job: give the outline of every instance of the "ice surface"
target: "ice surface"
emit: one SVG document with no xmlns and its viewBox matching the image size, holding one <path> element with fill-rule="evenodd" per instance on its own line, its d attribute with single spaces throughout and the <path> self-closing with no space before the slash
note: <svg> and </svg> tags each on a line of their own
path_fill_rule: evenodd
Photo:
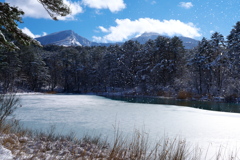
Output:
<svg viewBox="0 0 240 160">
<path fill-rule="evenodd" d="M 94 134 L 101 134 L 109 137 L 113 136 L 114 130 L 114 126 L 119 126 L 119 129 L 127 135 L 131 134 L 136 129 L 140 130 L 144 128 L 145 132 L 148 133 L 151 141 L 159 140 L 165 136 L 172 138 L 180 137 L 185 139 L 193 145 L 197 145 L 212 154 L 215 154 L 221 145 L 226 151 L 233 149 L 235 151 L 240 144 L 239 133 L 240 135 L 240 114 L 234 113 L 228 113 L 204 110 L 180 106 L 169 105 L 129 103 L 125 102 L 112 100 L 92 95 L 23 95 L 21 103 L 23 107 L 19 108 L 16 114 L 16 118 L 21 119 L 24 125 L 35 129 L 39 129 L 43 130 L 48 128 L 52 125 L 55 125 L 59 133 L 64 134 L 74 131 L 77 135 L 81 136 L 86 133 Z"/>
</svg>

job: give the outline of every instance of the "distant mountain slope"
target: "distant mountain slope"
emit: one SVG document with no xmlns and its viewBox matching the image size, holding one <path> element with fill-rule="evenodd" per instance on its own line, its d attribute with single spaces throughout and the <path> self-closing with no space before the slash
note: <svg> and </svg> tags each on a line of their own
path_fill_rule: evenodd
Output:
<svg viewBox="0 0 240 160">
<path fill-rule="evenodd" d="M 135 38 L 130 39 L 136 41 L 137 41 L 142 44 L 146 43 L 149 39 L 155 40 L 159 35 L 160 37 L 160 34 L 152 32 L 146 32 L 141 35 Z M 185 48 L 186 49 L 191 49 L 197 46 L 199 42 L 199 41 L 196 40 L 191 38 L 180 36 L 178 37 L 183 41 L 183 45 Z"/>
<path fill-rule="evenodd" d="M 50 34 L 42 37 L 36 38 L 42 45 L 52 44 L 62 46 L 91 46 L 92 42 L 83 37 L 80 36 L 71 30 L 64 30 L 66 31 L 62 31 Z"/>
<path fill-rule="evenodd" d="M 192 49 L 197 46 L 198 46 L 199 42 L 200 41 L 191 38 L 180 36 L 178 37 L 183 41 L 183 45 L 185 48 L 186 49 Z"/>
</svg>

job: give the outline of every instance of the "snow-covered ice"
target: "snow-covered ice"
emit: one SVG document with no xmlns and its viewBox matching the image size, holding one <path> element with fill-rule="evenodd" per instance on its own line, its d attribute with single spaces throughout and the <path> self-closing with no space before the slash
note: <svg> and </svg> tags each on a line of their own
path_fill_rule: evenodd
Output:
<svg viewBox="0 0 240 160">
<path fill-rule="evenodd" d="M 105 98 L 92 95 L 22 95 L 22 106 L 16 113 L 16 118 L 21 120 L 24 125 L 36 129 L 48 129 L 52 125 L 56 126 L 56 131 L 62 134 L 66 134 L 72 131 L 76 133 L 80 137 L 86 133 L 100 134 L 111 138 L 114 132 L 114 125 L 118 125 L 120 130 L 129 135 L 136 129 L 140 129 L 144 128 L 149 135 L 152 142 L 165 136 L 172 138 L 180 137 L 184 138 L 193 145 L 197 145 L 202 148 L 209 151 L 209 153 L 214 154 L 218 151 L 220 146 L 225 147 L 227 152 L 230 149 L 236 150 L 240 145 L 239 134 L 240 136 L 240 128 L 238 127 L 240 122 L 240 114 L 236 113 L 227 113 L 214 111 L 210 111 L 187 107 L 170 105 L 150 104 L 129 103 L 107 99 Z"/>
</svg>

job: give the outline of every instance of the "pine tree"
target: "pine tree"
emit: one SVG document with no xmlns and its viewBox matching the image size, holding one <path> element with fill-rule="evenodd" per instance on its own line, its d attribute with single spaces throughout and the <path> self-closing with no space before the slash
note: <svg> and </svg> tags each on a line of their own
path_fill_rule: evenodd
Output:
<svg viewBox="0 0 240 160">
<path fill-rule="evenodd" d="M 209 66 L 208 66 L 210 58 L 209 59 L 210 51 L 210 46 L 208 40 L 204 37 L 199 43 L 198 47 L 193 51 L 195 52 L 193 57 L 194 58 L 190 59 L 190 63 L 188 65 L 192 66 L 194 69 L 195 76 L 194 76 L 196 79 L 195 84 L 196 82 L 196 87 L 198 91 L 199 94 L 203 94 L 204 90 L 204 84 L 206 81 L 210 81 L 210 77 L 208 77 L 206 76 L 208 72 L 207 71 L 209 70 Z"/>
<path fill-rule="evenodd" d="M 240 70 L 240 38 L 240 21 L 236 23 L 236 24 L 231 31 L 227 38 L 228 40 L 228 46 L 227 46 L 229 53 L 230 67 L 232 73 L 232 77 L 234 78 L 239 77 L 238 74 Z"/>
<path fill-rule="evenodd" d="M 228 49 L 230 50 L 231 54 L 236 55 L 240 54 L 240 21 L 238 21 L 231 31 L 227 38 L 228 40 Z"/>
<path fill-rule="evenodd" d="M 211 62 L 209 65 L 211 66 L 213 79 L 214 87 L 217 88 L 218 94 L 222 93 L 221 92 L 222 87 L 224 78 L 226 77 L 226 60 L 227 62 L 226 48 L 225 41 L 223 35 L 217 32 L 214 32 L 211 37 L 210 44 L 212 52 Z"/>
</svg>

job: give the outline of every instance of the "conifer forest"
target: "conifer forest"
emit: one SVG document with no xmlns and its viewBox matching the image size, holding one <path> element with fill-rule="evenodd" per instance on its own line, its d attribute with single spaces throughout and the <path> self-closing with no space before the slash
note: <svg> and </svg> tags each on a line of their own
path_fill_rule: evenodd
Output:
<svg viewBox="0 0 240 160">
<path fill-rule="evenodd" d="M 0 92 L 39 91 L 43 92 L 52 91 L 66 93 L 91 93 L 116 92 L 127 93 L 137 95 L 164 96 L 162 95 L 174 96 L 181 92 L 188 92 L 195 95 L 228 96 L 240 97 L 240 21 L 235 24 L 227 37 L 217 32 L 213 33 L 210 39 L 202 38 L 199 42 L 198 46 L 193 49 L 184 49 L 182 42 L 177 36 L 171 37 L 160 36 L 154 40 L 149 40 L 144 44 L 130 40 L 121 45 L 115 44 L 108 46 L 98 46 L 88 47 L 84 46 L 70 47 L 51 45 L 41 47 L 33 45 L 27 46 L 20 46 L 20 50 L 10 51 L 3 48 L 0 51 Z"/>
</svg>

